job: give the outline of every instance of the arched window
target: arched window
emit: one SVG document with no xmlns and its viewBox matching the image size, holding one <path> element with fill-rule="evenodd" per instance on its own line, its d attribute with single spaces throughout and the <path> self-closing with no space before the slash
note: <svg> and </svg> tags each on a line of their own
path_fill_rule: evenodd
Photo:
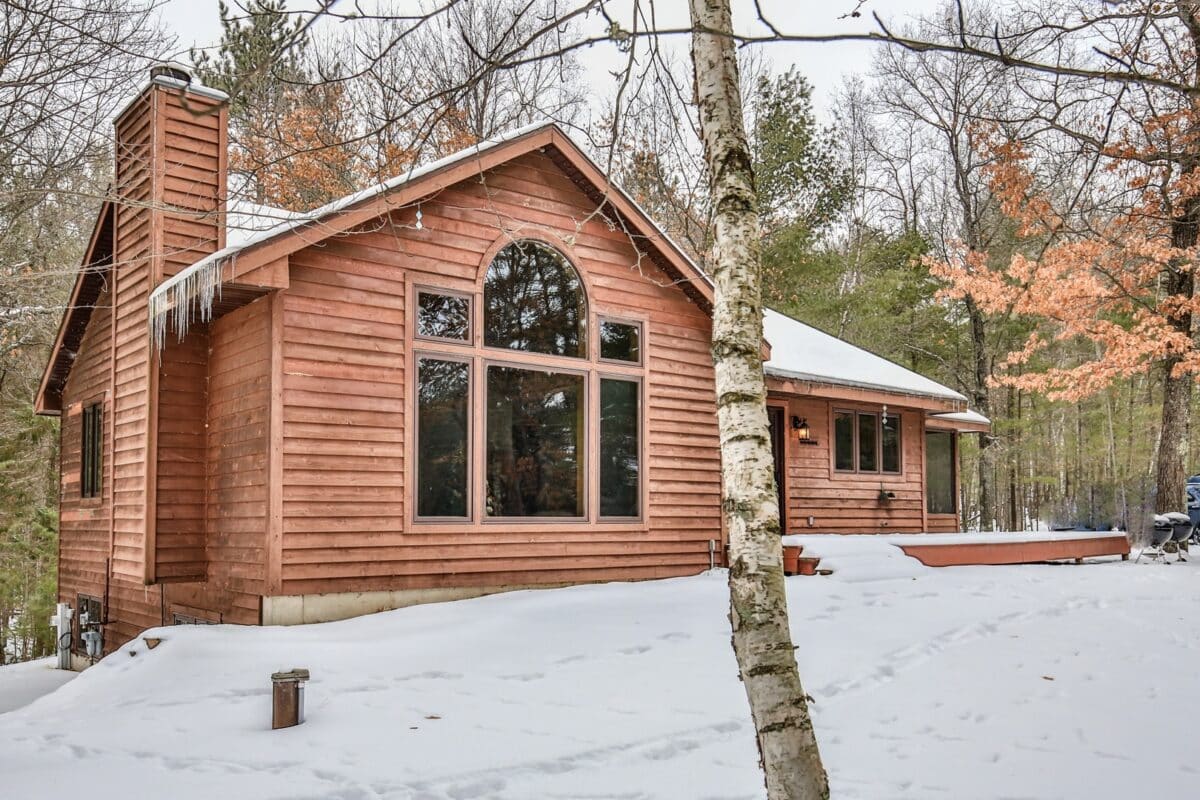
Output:
<svg viewBox="0 0 1200 800">
<path fill-rule="evenodd" d="M 499 251 L 488 268 L 484 288 L 484 342 L 487 346 L 567 357 L 586 358 L 586 334 L 587 304 L 581 281 L 573 266 L 562 254 L 545 244 L 528 240 L 509 244 Z"/>
</svg>

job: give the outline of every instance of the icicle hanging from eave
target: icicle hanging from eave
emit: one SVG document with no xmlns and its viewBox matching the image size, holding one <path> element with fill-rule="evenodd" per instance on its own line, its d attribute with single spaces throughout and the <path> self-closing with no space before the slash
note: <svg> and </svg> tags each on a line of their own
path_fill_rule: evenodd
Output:
<svg viewBox="0 0 1200 800">
<path fill-rule="evenodd" d="M 214 302 L 221 297 L 223 268 L 228 264 L 232 267 L 236 259 L 236 253 L 226 258 L 214 258 L 209 261 L 189 267 L 151 295 L 148 305 L 150 333 L 155 351 L 161 354 L 169 327 L 173 329 L 179 342 L 185 338 L 192 320 L 197 317 L 200 323 L 207 323 L 212 319 Z"/>
</svg>

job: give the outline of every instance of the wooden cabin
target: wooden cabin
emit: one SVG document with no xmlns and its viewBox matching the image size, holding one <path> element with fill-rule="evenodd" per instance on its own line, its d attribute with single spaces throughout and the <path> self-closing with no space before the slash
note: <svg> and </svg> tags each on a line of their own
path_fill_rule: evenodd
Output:
<svg viewBox="0 0 1200 800">
<path fill-rule="evenodd" d="M 486 143 L 306 214 L 227 203 L 225 97 L 173 69 L 158 68 L 146 88 L 116 119 L 116 198 L 102 207 L 36 401 L 39 413 L 61 415 L 60 596 L 102 629 L 106 653 L 151 626 L 185 623 L 287 624 L 334 619 L 412 604 L 516 588 L 690 575 L 722 561 L 718 447 L 709 341 L 712 286 L 692 262 L 559 128 L 544 124 Z M 949 390 L 911 391 L 864 373 L 856 383 L 791 368 L 811 357 L 773 328 L 805 325 L 774 315 L 769 328 L 771 396 L 789 531 L 954 530 L 953 433 L 932 452 L 926 443 L 958 424 L 936 414 L 964 411 L 965 399 Z M 870 414 L 878 421 L 875 466 L 865 461 Z M 837 444 L 845 439 L 858 455 L 852 471 Z M 850 347 L 821 334 L 824 345 Z"/>
</svg>

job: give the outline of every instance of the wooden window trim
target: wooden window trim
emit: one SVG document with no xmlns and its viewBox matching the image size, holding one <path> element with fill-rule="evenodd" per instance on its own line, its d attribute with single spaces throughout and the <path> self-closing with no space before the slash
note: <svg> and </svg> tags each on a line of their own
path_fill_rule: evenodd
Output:
<svg viewBox="0 0 1200 800">
<path fill-rule="evenodd" d="M 597 313 L 595 324 L 595 343 L 596 363 L 611 366 L 634 368 L 640 368 L 645 360 L 645 323 L 640 319 L 611 314 Z M 600 356 L 600 331 L 605 322 L 638 327 L 638 361 L 630 361 L 618 359 L 608 359 Z"/>
<path fill-rule="evenodd" d="M 960 506 L 960 478 L 958 464 L 959 434 L 955 431 L 926 428 L 925 437 L 930 433 L 950 435 L 951 448 L 951 496 L 953 507 L 952 512 L 935 512 L 929 511 L 929 502 L 928 475 L 923 471 L 922 478 L 924 509 L 927 517 L 957 520 L 961 511 Z M 927 438 L 923 438 L 922 447 L 927 450 Z"/>
<path fill-rule="evenodd" d="M 476 316 L 476 298 L 473 292 L 422 283 L 414 283 L 409 286 L 412 297 L 412 323 L 413 337 L 415 341 L 444 343 L 459 348 L 471 348 L 474 342 L 477 325 Z M 420 297 L 424 294 L 463 298 L 467 303 L 467 336 L 462 339 L 448 337 L 424 335 L 419 332 Z"/>
<path fill-rule="evenodd" d="M 600 483 L 600 471 L 598 467 L 589 474 L 589 482 L 594 484 L 595 507 L 590 516 L 600 524 L 611 523 L 642 524 L 647 520 L 647 505 L 649 501 L 648 484 L 646 473 L 648 469 L 646 439 L 646 383 L 644 375 L 619 372 L 598 371 L 594 373 L 595 394 L 593 401 L 596 412 L 593 420 L 595 427 L 593 440 L 596 444 L 595 453 L 595 460 L 599 461 L 600 449 L 600 411 L 599 400 L 600 384 L 602 380 L 612 380 L 630 382 L 637 384 L 638 430 L 638 457 L 639 461 L 638 484 L 639 513 L 634 516 L 603 516 L 599 510 L 601 496 Z"/>
<path fill-rule="evenodd" d="M 512 356 L 542 356 L 549 359 L 587 364 L 596 362 L 596 334 L 595 311 L 592 300 L 593 293 L 584 272 L 579 265 L 579 259 L 563 244 L 535 234 L 524 234 L 514 237 L 504 233 L 485 253 L 477 277 L 475 294 L 478 300 L 478 318 L 476 347 L 495 358 L 503 359 Z M 532 242 L 554 251 L 567 261 L 578 279 L 584 302 L 583 329 L 581 340 L 584 351 L 583 356 L 569 356 L 539 353 L 489 345 L 484 341 L 486 305 L 485 299 L 487 274 L 493 261 L 506 246 L 523 242 Z"/>
<path fill-rule="evenodd" d="M 422 518 L 415 515 L 416 435 L 407 436 L 404 453 L 404 532 L 409 533 L 471 533 L 508 525 L 533 533 L 593 530 L 597 532 L 648 533 L 650 494 L 650 466 L 648 456 L 649 413 L 647 393 L 651 346 L 648 316 L 608 307 L 595 307 L 589 276 L 570 247 L 535 234 L 519 237 L 547 245 L 566 257 L 576 271 L 587 301 L 587 357 L 557 356 L 488 346 L 483 343 L 484 285 L 487 269 L 497 253 L 514 239 L 503 233 L 483 255 L 472 292 L 431 282 L 405 282 L 413 336 L 404 347 L 406 370 L 406 425 L 415 425 L 417 411 L 416 384 L 416 358 L 465 359 L 472 363 L 470 403 L 474 420 L 483 420 L 486 409 L 486 367 L 492 365 L 585 375 L 585 514 L 581 517 L 489 517 L 485 514 L 486 448 L 485 421 L 473 425 L 469 437 L 471 511 L 467 518 Z M 639 454 L 641 459 L 640 488 L 640 517 L 599 517 L 599 475 L 589 443 L 598 442 L 599 424 L 598 400 L 600 377 L 633 380 L 640 382 Z M 416 292 L 423 289 L 439 293 L 457 293 L 472 296 L 472 342 L 415 337 Z M 641 325 L 641 363 L 599 360 L 599 318 Z"/>
<path fill-rule="evenodd" d="M 413 393 L 411 424 L 413 445 L 411 470 L 413 491 L 409 492 L 412 522 L 419 524 L 444 525 L 460 525 L 474 521 L 476 487 L 474 479 L 474 432 L 477 409 L 473 402 L 476 380 L 473 356 L 460 351 L 449 352 L 414 349 L 412 362 L 413 380 Z M 466 515 L 460 517 L 419 515 L 417 508 L 416 483 L 419 477 L 416 455 L 419 451 L 419 398 L 416 388 L 419 377 L 419 363 L 421 359 L 427 359 L 467 364 L 467 404 L 469 411 L 467 423 L 467 494 Z"/>
<path fill-rule="evenodd" d="M 831 404 L 829 414 L 830 463 L 832 472 L 837 475 L 849 476 L 853 475 L 876 476 L 903 476 L 905 468 L 904 449 L 905 426 L 902 411 L 888 412 L 888 416 L 899 421 L 898 457 L 899 467 L 896 471 L 883 470 L 883 441 L 882 410 L 843 406 Z M 875 417 L 876 441 L 876 461 L 878 468 L 874 470 L 864 470 L 859 467 L 859 416 L 871 416 Z M 853 469 L 838 468 L 837 460 L 836 418 L 838 414 L 850 414 L 854 421 L 852 428 L 853 438 L 852 443 Z"/>
<path fill-rule="evenodd" d="M 81 404 L 79 419 L 79 438 L 80 446 L 79 469 L 79 499 L 83 505 L 95 505 L 102 502 L 105 440 L 104 433 L 105 414 L 103 397 Z M 89 427 L 92 432 L 89 439 Z"/>
<path fill-rule="evenodd" d="M 586 524 L 591 520 L 591 486 L 595 460 L 592 456 L 592 411 L 595 406 L 592 402 L 593 371 L 577 365 L 571 368 L 556 365 L 550 366 L 537 365 L 532 366 L 519 362 L 484 357 L 480 359 L 478 384 L 481 403 L 480 423 L 482 446 L 475 464 L 480 490 L 478 501 L 478 518 L 483 525 L 488 526 L 511 524 L 524 525 L 539 523 Z M 576 375 L 583 378 L 582 393 L 582 456 L 583 482 L 582 515 L 556 517 L 490 516 L 486 511 L 487 462 L 486 455 L 487 432 L 486 403 L 487 371 L 488 367 L 495 367 L 544 372 L 550 374 Z"/>
<path fill-rule="evenodd" d="M 902 413 L 894 413 L 888 412 L 889 419 L 895 419 L 897 423 L 897 460 L 898 468 L 894 470 L 888 470 L 884 468 L 883 449 L 883 426 L 882 417 L 880 417 L 878 433 L 880 475 L 903 476 L 905 469 L 904 446 L 904 434 L 906 426 L 904 422 Z"/>
</svg>

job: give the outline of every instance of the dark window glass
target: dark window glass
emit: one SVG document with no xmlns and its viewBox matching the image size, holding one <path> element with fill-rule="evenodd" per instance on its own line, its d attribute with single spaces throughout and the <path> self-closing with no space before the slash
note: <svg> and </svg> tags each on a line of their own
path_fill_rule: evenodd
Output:
<svg viewBox="0 0 1200 800">
<path fill-rule="evenodd" d="M 490 365 L 487 369 L 486 423 L 487 427 L 487 515 L 493 517 L 583 517 L 583 414 L 584 380 L 582 375 L 547 372 Z"/>
<path fill-rule="evenodd" d="M 855 470 L 854 456 L 854 414 L 847 412 L 836 412 L 834 425 L 835 451 L 835 468 L 839 470 Z"/>
<path fill-rule="evenodd" d="M 469 340 L 470 326 L 470 302 L 468 298 L 455 295 L 446 295 L 420 291 L 418 295 L 417 324 L 418 336 L 443 338 L 464 341 Z"/>
<path fill-rule="evenodd" d="M 600 515 L 606 517 L 637 517 L 640 512 L 639 477 L 640 473 L 639 426 L 639 384 L 630 380 L 602 379 L 600 383 Z"/>
<path fill-rule="evenodd" d="M 80 476 L 81 496 L 85 498 L 91 498 L 100 496 L 102 477 L 102 424 L 102 405 L 94 404 L 83 409 L 81 427 L 81 470 Z"/>
<path fill-rule="evenodd" d="M 600 338 L 600 357 L 604 359 L 634 363 L 640 363 L 640 325 L 607 321 L 601 321 L 599 330 Z"/>
<path fill-rule="evenodd" d="M 931 432 L 926 432 L 926 479 L 927 509 L 929 513 L 940 514 L 956 514 L 955 489 L 955 469 L 954 434 L 947 432 Z"/>
<path fill-rule="evenodd" d="M 581 283 L 576 271 L 564 256 L 548 246 L 534 242 L 526 241 L 508 245 L 499 252 L 488 268 L 484 291 L 484 339 L 486 345 L 524 351 L 582 358 L 586 356 L 586 303 Z"/>
<path fill-rule="evenodd" d="M 901 420 L 899 416 L 889 415 L 881 424 L 881 436 L 882 468 L 883 472 L 899 473 L 901 469 Z"/>
<path fill-rule="evenodd" d="M 877 417 L 872 414 L 858 414 L 858 471 L 878 472 L 877 453 L 878 438 L 877 433 Z"/>
<path fill-rule="evenodd" d="M 417 411 L 417 515 L 423 517 L 467 517 L 468 511 L 469 365 L 465 362 L 420 358 L 418 362 Z"/>
</svg>

